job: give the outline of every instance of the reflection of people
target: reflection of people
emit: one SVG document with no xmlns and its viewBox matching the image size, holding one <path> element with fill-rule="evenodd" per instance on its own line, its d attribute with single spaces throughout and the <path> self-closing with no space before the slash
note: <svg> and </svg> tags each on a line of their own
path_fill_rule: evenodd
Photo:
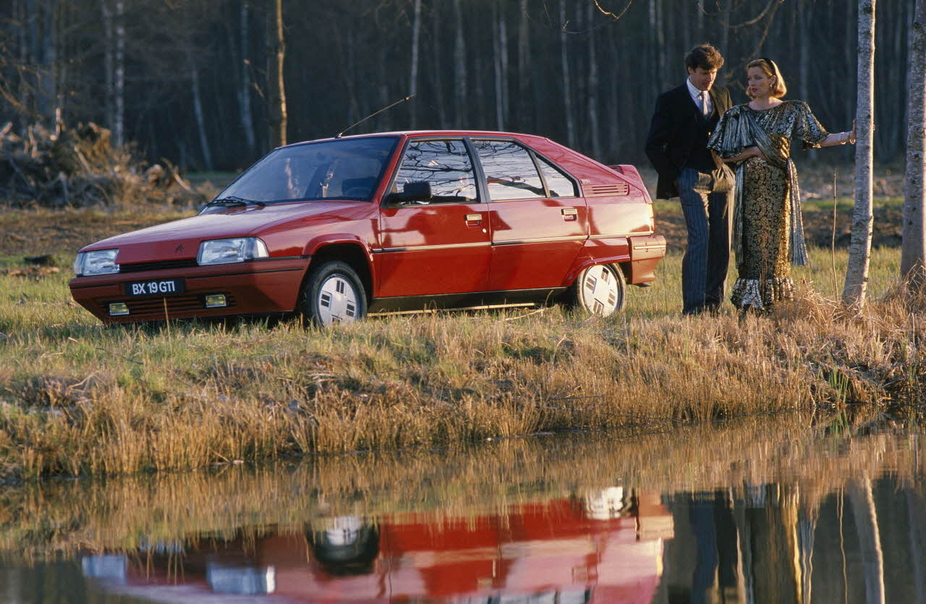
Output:
<svg viewBox="0 0 926 604">
<path fill-rule="evenodd" d="M 705 310 L 716 310 L 722 302 L 729 258 L 730 221 L 728 212 L 732 174 L 705 145 L 721 114 L 731 106 L 729 91 L 714 85 L 717 72 L 724 62 L 722 55 L 714 46 L 705 44 L 693 48 L 685 57 L 688 78 L 684 84 L 660 95 L 657 101 L 646 145 L 646 153 L 658 174 L 657 197 L 667 199 L 678 196 L 684 213 L 688 233 L 687 246 L 682 266 L 683 310 L 684 314 L 696 314 Z"/>
<path fill-rule="evenodd" d="M 738 162 L 736 204 L 734 214 L 734 241 L 739 277 L 733 287 L 732 302 L 741 309 L 761 309 L 793 296 L 790 264 L 806 264 L 806 257 L 799 204 L 799 190 L 796 171 L 790 156 L 790 141 L 792 137 L 814 146 L 831 146 L 855 141 L 854 132 L 828 134 L 803 101 L 781 101 L 786 92 L 785 82 L 776 64 L 771 59 L 761 58 L 747 64 L 749 103 L 734 107 L 723 115 L 708 143 L 726 162 Z"/>
</svg>

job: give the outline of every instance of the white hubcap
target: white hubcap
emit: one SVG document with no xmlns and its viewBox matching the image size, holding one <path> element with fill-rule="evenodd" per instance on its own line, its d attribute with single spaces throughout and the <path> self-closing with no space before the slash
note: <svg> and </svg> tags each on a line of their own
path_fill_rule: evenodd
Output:
<svg viewBox="0 0 926 604">
<path fill-rule="evenodd" d="M 358 310 L 357 294 L 350 282 L 341 275 L 335 274 L 326 278 L 319 289 L 318 300 L 319 318 L 322 324 L 326 325 L 339 321 L 352 321 L 356 319 Z"/>
<path fill-rule="evenodd" d="M 585 272 L 581 286 L 581 293 L 583 304 L 593 314 L 606 317 L 614 313 L 620 302 L 620 287 L 613 273 L 602 265 L 596 265 Z"/>
</svg>

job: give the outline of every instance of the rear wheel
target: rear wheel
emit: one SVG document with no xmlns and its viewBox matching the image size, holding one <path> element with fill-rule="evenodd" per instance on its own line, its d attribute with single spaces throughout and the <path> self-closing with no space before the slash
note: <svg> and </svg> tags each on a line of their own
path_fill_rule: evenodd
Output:
<svg viewBox="0 0 926 604">
<path fill-rule="evenodd" d="M 591 314 L 606 317 L 622 310 L 625 306 L 626 284 L 623 273 L 618 266 L 611 264 L 589 266 L 581 272 L 573 287 L 573 302 L 575 306 Z"/>
<path fill-rule="evenodd" d="M 352 321 L 363 318 L 366 314 L 367 309 L 366 294 L 361 280 L 351 266 L 341 261 L 325 261 L 310 270 L 304 287 L 299 309 L 306 319 L 318 325 L 328 325 L 335 322 Z"/>
</svg>

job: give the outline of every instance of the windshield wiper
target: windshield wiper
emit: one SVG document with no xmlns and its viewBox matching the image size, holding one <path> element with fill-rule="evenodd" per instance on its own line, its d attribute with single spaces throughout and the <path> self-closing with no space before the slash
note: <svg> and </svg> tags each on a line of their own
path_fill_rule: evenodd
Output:
<svg viewBox="0 0 926 604">
<path fill-rule="evenodd" d="M 259 207 L 264 207 L 266 202 L 249 200 L 234 196 L 227 196 L 221 198 L 215 199 L 209 202 L 204 206 L 200 213 L 206 212 L 213 208 L 220 209 L 238 207 L 244 207 L 250 205 L 255 205 Z"/>
<path fill-rule="evenodd" d="M 262 207 L 266 205 L 263 201 L 255 201 L 233 196 L 227 196 L 210 201 L 207 205 L 220 205 L 225 206 L 248 205 L 256 205 Z"/>
</svg>

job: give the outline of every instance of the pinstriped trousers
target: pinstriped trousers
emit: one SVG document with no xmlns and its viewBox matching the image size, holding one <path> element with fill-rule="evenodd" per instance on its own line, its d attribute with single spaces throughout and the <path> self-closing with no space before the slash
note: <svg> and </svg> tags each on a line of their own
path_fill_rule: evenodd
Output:
<svg viewBox="0 0 926 604">
<path fill-rule="evenodd" d="M 713 176 L 689 168 L 682 170 L 677 182 L 680 200 L 687 226 L 687 245 L 682 264 L 683 314 L 692 314 L 719 308 L 723 299 L 730 255 L 730 248 L 732 217 L 732 192 L 712 192 L 714 181 Z"/>
</svg>

